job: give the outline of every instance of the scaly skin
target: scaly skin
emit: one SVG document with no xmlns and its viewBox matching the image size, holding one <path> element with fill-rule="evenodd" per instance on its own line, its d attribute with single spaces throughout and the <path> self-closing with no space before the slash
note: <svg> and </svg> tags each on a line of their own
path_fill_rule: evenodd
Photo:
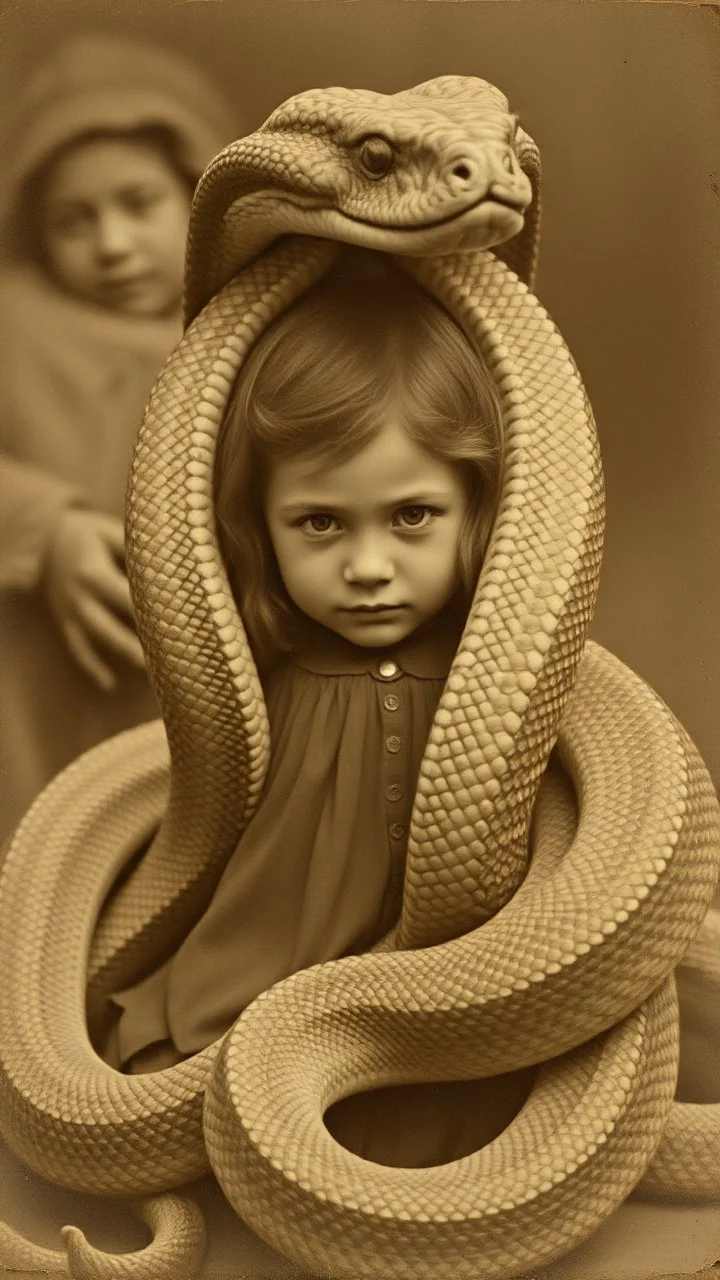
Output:
<svg viewBox="0 0 720 1280">
<path fill-rule="evenodd" d="M 151 1195 L 189 1181 L 211 1164 L 231 1203 L 259 1234 L 316 1273 L 367 1278 L 509 1277 L 561 1255 L 595 1229 L 644 1176 L 649 1192 L 720 1195 L 720 1108 L 673 1106 L 678 1030 L 673 974 L 678 964 L 718 986 L 717 921 L 702 925 L 718 872 L 720 816 L 708 774 L 683 729 L 643 682 L 586 637 L 596 595 L 603 522 L 602 478 L 593 419 L 579 376 L 559 334 L 531 292 L 539 214 L 539 156 L 497 90 L 479 80 L 445 77 L 391 97 L 341 88 L 302 94 L 279 107 L 260 131 L 227 147 L 206 171 L 193 205 L 186 277 L 187 332 L 156 385 L 138 441 L 128 503 L 128 560 L 141 637 L 163 712 L 171 764 L 159 725 L 136 729 L 86 755 L 46 789 L 21 825 L 5 858 L 0 889 L 0 1125 L 9 1145 L 41 1174 L 65 1186 L 106 1194 Z M 298 973 L 257 998 L 220 1045 L 154 1076 L 123 1077 L 99 1060 L 88 1040 L 85 1011 L 162 960 L 202 911 L 257 802 L 269 756 L 263 695 L 217 548 L 212 511 L 213 448 L 231 386 L 257 334 L 332 264 L 339 241 L 384 250 L 440 299 L 479 346 L 496 380 L 504 411 L 506 450 L 499 514 L 469 616 L 430 734 L 413 813 L 402 915 L 395 936 L 374 954 L 348 958 Z M 517 1120 L 482 1152 L 434 1169 L 391 1169 L 362 1162 L 331 1139 L 321 1120 L 326 1107 L 345 1094 L 386 1084 L 488 1076 L 550 1058 Z M 191 1210 L 173 1203 L 194 1243 L 167 1253 L 183 1237 L 165 1202 L 149 1200 L 157 1227 L 152 1264 L 181 1280 L 198 1275 L 199 1251 Z M 69 1237 L 67 1272 L 80 1278 L 144 1277 L 141 1254 L 101 1259 Z M 139 865 L 105 904 L 116 875 L 147 845 Z"/>
</svg>

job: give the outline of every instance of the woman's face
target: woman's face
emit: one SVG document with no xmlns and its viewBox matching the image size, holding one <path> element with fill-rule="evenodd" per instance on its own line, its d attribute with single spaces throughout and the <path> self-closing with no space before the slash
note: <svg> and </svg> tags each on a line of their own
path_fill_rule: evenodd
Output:
<svg viewBox="0 0 720 1280">
<path fill-rule="evenodd" d="M 265 500 L 265 516 L 283 582 L 293 602 L 307 616 L 361 647 L 385 647 L 399 642 L 433 618 L 447 604 L 458 589 L 458 542 L 468 503 L 465 483 L 456 469 L 416 444 L 401 427 L 389 420 L 367 446 L 350 459 L 332 467 L 316 456 L 287 457 L 271 466 Z"/>
<path fill-rule="evenodd" d="M 160 316 L 178 309 L 182 295 L 185 247 L 190 203 L 189 186 L 157 147 L 141 140 L 107 139 L 81 141 L 59 157 L 51 167 L 43 192 L 39 214 L 42 240 L 50 269 L 59 284 L 78 297 L 108 309 L 138 316 Z"/>
</svg>

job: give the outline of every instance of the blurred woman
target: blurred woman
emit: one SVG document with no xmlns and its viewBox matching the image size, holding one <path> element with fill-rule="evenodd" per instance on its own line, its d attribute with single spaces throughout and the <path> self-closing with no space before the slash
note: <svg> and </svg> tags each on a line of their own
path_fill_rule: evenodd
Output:
<svg viewBox="0 0 720 1280">
<path fill-rule="evenodd" d="M 239 132 L 211 83 L 181 57 L 114 37 L 82 36 L 69 41 L 33 76 L 19 102 L 5 150 L 5 185 L 2 218 L 3 265 L 0 311 L 0 839 L 7 835 L 42 787 L 73 758 L 107 736 L 157 715 L 133 625 L 124 563 L 123 508 L 133 442 L 152 383 L 181 332 L 181 298 L 187 221 L 193 188 L 209 159 Z"/>
</svg>

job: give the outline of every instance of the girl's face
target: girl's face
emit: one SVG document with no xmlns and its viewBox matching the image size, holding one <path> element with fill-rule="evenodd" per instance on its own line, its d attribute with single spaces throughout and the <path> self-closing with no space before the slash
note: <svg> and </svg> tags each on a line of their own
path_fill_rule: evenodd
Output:
<svg viewBox="0 0 720 1280">
<path fill-rule="evenodd" d="M 58 283 L 78 297 L 101 306 L 136 316 L 157 316 L 171 313 L 179 306 L 182 294 L 185 244 L 190 204 L 190 189 L 157 147 L 140 140 L 107 139 L 81 141 L 53 163 L 44 188 L 40 218 L 41 235 L 50 268 Z"/>
<path fill-rule="evenodd" d="M 277 460 L 271 467 L 265 498 L 266 521 L 283 581 L 292 601 L 306 615 L 360 647 L 382 647 L 396 644 L 430 620 L 447 604 L 458 588 L 458 542 L 468 503 L 465 484 L 457 469 L 426 451 L 390 420 L 358 454 L 334 467 L 309 454 Z"/>
</svg>

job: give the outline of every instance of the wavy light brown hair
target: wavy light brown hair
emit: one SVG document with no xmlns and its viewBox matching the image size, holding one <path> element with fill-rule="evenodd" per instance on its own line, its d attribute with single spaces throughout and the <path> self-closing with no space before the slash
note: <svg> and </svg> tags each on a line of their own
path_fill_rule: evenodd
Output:
<svg viewBox="0 0 720 1280">
<path fill-rule="evenodd" d="M 353 456 L 369 443 L 389 417 L 401 424 L 411 438 L 436 457 L 457 467 L 467 486 L 469 505 L 458 548 L 458 582 L 465 607 L 469 605 L 495 517 L 502 461 L 502 423 L 498 392 L 481 356 L 444 308 L 382 255 L 367 251 L 346 251 L 335 268 L 281 316 L 262 335 L 248 357 L 232 392 L 218 444 L 215 479 L 218 533 L 231 584 L 257 662 L 261 666 L 293 648 L 293 623 L 299 616 L 282 583 L 265 522 L 263 505 L 269 471 L 275 457 L 314 454 L 332 466 Z"/>
</svg>

